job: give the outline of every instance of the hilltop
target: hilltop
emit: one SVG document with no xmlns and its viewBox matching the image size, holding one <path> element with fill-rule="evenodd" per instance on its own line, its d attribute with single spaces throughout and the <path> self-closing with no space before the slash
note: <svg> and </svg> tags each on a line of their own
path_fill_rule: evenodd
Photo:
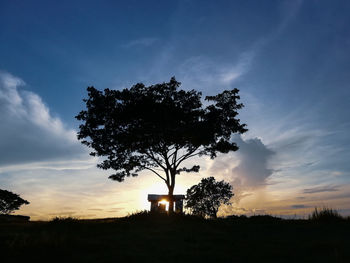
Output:
<svg viewBox="0 0 350 263">
<path fill-rule="evenodd" d="M 349 220 L 336 220 L 332 222 L 320 222 L 308 220 L 285 220 L 269 216 L 241 217 L 233 217 L 224 219 L 208 220 L 192 216 L 179 216 L 153 215 L 149 213 L 142 213 L 122 218 L 114 218 L 95 220 L 79 220 L 71 218 L 57 219 L 47 222 L 7 223 L 0 223 L 0 241 L 2 258 L 7 262 L 31 261 L 62 262 L 350 262 L 350 227 Z"/>
</svg>

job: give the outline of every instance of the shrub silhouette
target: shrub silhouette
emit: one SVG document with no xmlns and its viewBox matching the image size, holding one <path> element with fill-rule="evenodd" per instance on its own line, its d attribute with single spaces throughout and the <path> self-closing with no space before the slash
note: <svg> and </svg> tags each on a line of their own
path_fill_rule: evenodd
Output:
<svg viewBox="0 0 350 263">
<path fill-rule="evenodd" d="M 229 201 L 234 194 L 232 192 L 232 187 L 229 183 L 222 181 L 216 182 L 213 176 L 207 178 L 203 178 L 199 184 L 193 186 L 187 190 L 186 199 L 186 207 L 190 209 L 194 215 L 199 215 L 205 217 L 217 218 L 217 214 L 219 207 L 223 204 L 229 204 Z"/>
</svg>

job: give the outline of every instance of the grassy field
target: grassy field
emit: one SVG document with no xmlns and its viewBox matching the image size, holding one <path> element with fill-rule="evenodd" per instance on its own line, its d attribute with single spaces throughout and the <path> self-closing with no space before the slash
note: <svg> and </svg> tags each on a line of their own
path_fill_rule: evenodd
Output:
<svg viewBox="0 0 350 263">
<path fill-rule="evenodd" d="M 1 262 L 141 262 L 328 262 L 350 262 L 350 220 L 328 220 L 324 222 L 317 220 L 284 220 L 268 216 L 240 217 L 212 220 L 207 220 L 191 216 L 178 216 L 154 215 L 147 213 L 142 213 L 128 217 L 116 219 L 88 220 L 60 219 L 49 222 L 0 223 L 0 234 Z"/>
</svg>

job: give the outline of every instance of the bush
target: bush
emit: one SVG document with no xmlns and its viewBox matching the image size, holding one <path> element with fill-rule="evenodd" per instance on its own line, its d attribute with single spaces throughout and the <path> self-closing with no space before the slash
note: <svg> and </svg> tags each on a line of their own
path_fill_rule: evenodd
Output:
<svg viewBox="0 0 350 263">
<path fill-rule="evenodd" d="M 189 209 L 192 213 L 194 215 L 211 218 L 217 218 L 217 214 L 219 207 L 223 204 L 230 204 L 229 200 L 231 199 L 234 194 L 232 192 L 232 187 L 229 183 L 222 181 L 216 181 L 214 177 L 210 177 L 206 178 L 203 178 L 199 184 L 193 186 L 187 190 L 186 197 L 186 202 L 185 207 Z"/>
</svg>

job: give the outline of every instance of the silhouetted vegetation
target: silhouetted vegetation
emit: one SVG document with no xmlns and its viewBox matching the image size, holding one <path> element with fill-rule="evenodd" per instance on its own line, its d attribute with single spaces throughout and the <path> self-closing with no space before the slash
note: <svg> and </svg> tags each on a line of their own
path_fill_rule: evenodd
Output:
<svg viewBox="0 0 350 263">
<path fill-rule="evenodd" d="M 158 84 L 147 87 L 140 82 L 129 89 L 117 90 L 106 89 L 102 92 L 92 87 L 88 87 L 88 99 L 83 100 L 86 104 L 86 110 L 81 111 L 75 118 L 84 122 L 79 128 L 78 138 L 84 144 L 93 149 L 91 155 L 106 157 L 98 167 L 104 169 L 112 169 L 116 171 L 109 178 L 120 182 L 130 176 L 137 176 L 140 171 L 145 170 L 151 171 L 166 183 L 170 200 L 173 195 L 176 176 L 183 172 L 198 172 L 200 168 L 197 164 L 190 167 L 182 166 L 183 162 L 192 157 L 207 155 L 214 159 L 218 153 L 227 153 L 238 149 L 237 144 L 231 141 L 231 135 L 235 133 L 243 133 L 247 131 L 245 124 L 241 124 L 237 117 L 239 109 L 244 106 L 239 101 L 238 89 L 227 90 L 215 96 L 206 96 L 207 106 L 203 107 L 201 99 L 201 92 L 193 90 L 188 91 L 178 90 L 180 83 L 173 78 L 167 83 Z M 173 210 L 173 202 L 169 202 L 169 211 Z"/>
<path fill-rule="evenodd" d="M 0 223 L 0 248 L 3 262 L 18 262 L 22 260 L 26 262 L 38 261 L 53 262 L 245 262 L 339 262 L 350 262 L 350 221 L 343 220 L 336 223 L 319 223 L 312 220 L 287 220 L 269 216 L 234 216 L 212 220 L 207 220 L 200 217 L 188 215 L 169 215 L 143 211 L 123 218 L 94 220 L 59 219 L 47 222 L 9 223 Z"/>
<path fill-rule="evenodd" d="M 211 217 L 212 218 L 216 218 L 219 207 L 223 204 L 229 204 L 229 200 L 233 197 L 232 187 L 229 183 L 222 181 L 216 181 L 214 177 L 209 177 L 207 178 L 203 178 L 200 183 L 191 187 L 187 190 L 186 197 L 186 208 L 189 208 L 191 212 L 195 215 Z"/>
<path fill-rule="evenodd" d="M 17 215 L 1 214 L 0 215 L 0 222 L 26 222 L 30 220 L 30 218 L 29 216 Z"/>
<path fill-rule="evenodd" d="M 321 209 L 315 208 L 315 209 L 310 216 L 309 219 L 314 221 L 325 222 L 332 222 L 341 220 L 345 220 L 344 219 L 336 210 L 329 208 L 325 207 Z"/>
<path fill-rule="evenodd" d="M 0 214 L 8 214 L 14 211 L 19 209 L 21 205 L 28 204 L 30 203 L 26 200 L 22 199 L 19 195 L 9 191 L 0 189 Z"/>
<path fill-rule="evenodd" d="M 53 218 L 50 222 L 53 223 L 67 223 L 78 222 L 79 219 L 71 217 L 57 217 Z"/>
</svg>

